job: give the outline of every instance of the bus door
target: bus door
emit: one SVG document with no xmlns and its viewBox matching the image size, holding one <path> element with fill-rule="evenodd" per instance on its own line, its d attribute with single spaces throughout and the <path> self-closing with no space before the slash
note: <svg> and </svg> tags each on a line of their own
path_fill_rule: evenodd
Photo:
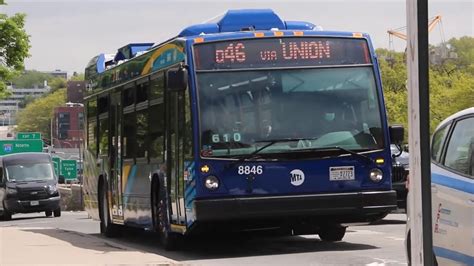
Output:
<svg viewBox="0 0 474 266">
<path fill-rule="evenodd" d="M 166 118 L 167 124 L 166 128 L 167 132 L 167 139 L 166 143 L 167 149 L 167 181 L 170 198 L 170 208 L 171 220 L 173 224 L 177 224 L 184 225 L 186 220 L 185 218 L 184 197 L 184 144 L 184 132 L 183 128 L 184 122 L 184 92 L 175 92 L 167 91 L 166 96 Z"/>
<path fill-rule="evenodd" d="M 110 108 L 109 112 L 110 126 L 110 139 L 109 152 L 110 172 L 109 185 L 112 192 L 112 217 L 114 220 L 123 221 L 123 215 L 122 178 L 121 147 L 121 121 L 120 117 L 121 113 L 121 92 L 115 92 L 110 95 Z"/>
</svg>

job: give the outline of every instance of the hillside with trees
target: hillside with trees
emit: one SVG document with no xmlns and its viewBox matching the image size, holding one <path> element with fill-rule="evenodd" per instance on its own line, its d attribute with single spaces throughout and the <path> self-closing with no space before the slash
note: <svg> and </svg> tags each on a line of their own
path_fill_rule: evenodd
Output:
<svg viewBox="0 0 474 266">
<path fill-rule="evenodd" d="M 430 65 L 429 77 L 430 91 L 430 128 L 432 132 L 437 125 L 448 116 L 460 110 L 474 106 L 474 38 L 465 36 L 458 39 L 454 38 L 447 42 L 446 47 L 451 55 L 456 55 L 445 59 L 440 63 Z M 407 75 L 407 71 L 404 52 L 395 52 L 384 49 L 377 49 L 382 75 L 382 79 L 385 101 L 387 108 L 389 124 L 403 124 L 406 129 L 408 128 L 408 100 L 406 83 Z M 432 46 L 432 51 L 440 47 Z"/>
</svg>

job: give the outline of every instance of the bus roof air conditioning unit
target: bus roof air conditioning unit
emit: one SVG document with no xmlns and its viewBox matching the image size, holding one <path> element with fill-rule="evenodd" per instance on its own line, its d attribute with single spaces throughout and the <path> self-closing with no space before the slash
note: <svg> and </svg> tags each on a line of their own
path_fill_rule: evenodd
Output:
<svg viewBox="0 0 474 266">
<path fill-rule="evenodd" d="M 117 53 L 115 56 L 114 61 L 117 62 L 123 60 L 127 60 L 132 58 L 137 55 L 137 53 L 145 51 L 152 47 L 154 43 L 130 43 L 132 44 L 127 44 L 126 46 L 119 48 Z"/>
<path fill-rule="evenodd" d="M 311 23 L 302 21 L 283 21 L 272 9 L 244 9 L 240 10 L 230 10 L 227 12 L 215 22 L 195 25 L 190 26 L 184 29 L 178 36 L 182 37 L 187 36 L 191 36 L 203 34 L 207 34 L 227 32 L 232 32 L 260 30 L 321 30 L 321 28 Z"/>
</svg>

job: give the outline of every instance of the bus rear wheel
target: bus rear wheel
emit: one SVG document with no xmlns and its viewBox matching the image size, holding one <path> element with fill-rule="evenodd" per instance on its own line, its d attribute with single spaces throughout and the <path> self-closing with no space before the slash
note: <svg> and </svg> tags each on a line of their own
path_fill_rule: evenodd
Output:
<svg viewBox="0 0 474 266">
<path fill-rule="evenodd" d="M 327 226 L 321 227 L 319 234 L 320 239 L 323 241 L 328 242 L 332 242 L 341 241 L 343 238 L 345 234 L 346 230 L 347 227 L 339 225 L 330 225 L 332 226 Z"/>
<path fill-rule="evenodd" d="M 108 206 L 107 187 L 104 182 L 101 187 L 99 191 L 99 198 L 100 196 L 99 204 L 100 226 L 100 233 L 105 236 L 108 237 L 116 237 L 120 236 L 120 230 L 119 225 L 116 225 L 111 222 L 109 210 Z"/>
</svg>

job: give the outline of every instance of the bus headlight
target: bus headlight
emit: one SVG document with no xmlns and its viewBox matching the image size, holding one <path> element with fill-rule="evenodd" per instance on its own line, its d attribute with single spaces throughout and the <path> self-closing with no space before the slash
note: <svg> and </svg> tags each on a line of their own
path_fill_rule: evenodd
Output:
<svg viewBox="0 0 474 266">
<path fill-rule="evenodd" d="M 383 178 L 383 173 L 380 169 L 376 168 L 375 168 L 370 171 L 369 176 L 372 181 L 376 183 L 380 182 Z"/>
<path fill-rule="evenodd" d="M 216 190 L 219 186 L 219 181 L 217 177 L 211 175 L 205 178 L 205 187 L 210 190 Z"/>
</svg>

